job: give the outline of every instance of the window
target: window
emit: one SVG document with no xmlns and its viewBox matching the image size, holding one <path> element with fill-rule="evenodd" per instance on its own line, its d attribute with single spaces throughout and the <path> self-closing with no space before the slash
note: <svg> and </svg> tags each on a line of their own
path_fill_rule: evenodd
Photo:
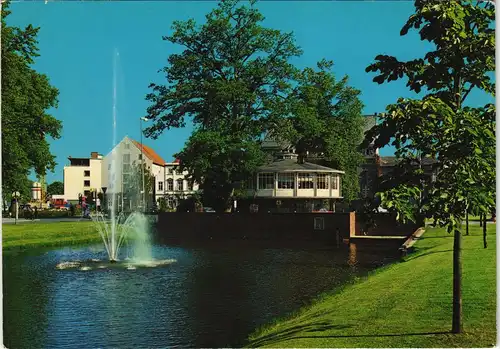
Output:
<svg viewBox="0 0 500 349">
<path fill-rule="evenodd" d="M 158 190 L 163 191 L 163 182 L 161 181 L 159 182 L 158 183 Z"/>
<path fill-rule="evenodd" d="M 84 172 L 84 176 L 87 177 L 91 176 L 90 175 L 90 171 L 89 170 L 85 170 Z"/>
<path fill-rule="evenodd" d="M 193 183 L 190 181 L 188 181 L 187 184 L 187 190 L 189 191 L 193 191 Z"/>
<path fill-rule="evenodd" d="M 337 175 L 333 175 L 332 178 L 332 189 L 336 190 L 337 188 L 338 190 L 338 180 L 339 176 Z"/>
<path fill-rule="evenodd" d="M 317 174 L 317 189 L 329 189 L 329 175 L 327 174 Z"/>
<path fill-rule="evenodd" d="M 168 169 L 168 173 L 171 174 L 175 173 L 174 172 L 174 168 L 172 167 L 171 167 Z"/>
<path fill-rule="evenodd" d="M 111 163 L 109 164 L 108 165 L 108 171 L 111 171 L 111 165 L 112 167 Z"/>
<path fill-rule="evenodd" d="M 169 191 L 173 191 L 173 179 L 168 179 L 167 182 L 167 190 Z"/>
<path fill-rule="evenodd" d="M 300 173 L 298 176 L 298 189 L 312 189 L 314 188 L 313 179 L 313 175 L 309 173 Z"/>
<path fill-rule="evenodd" d="M 126 163 L 124 163 L 123 166 L 123 173 L 127 173 L 131 172 L 131 165 Z"/>
<path fill-rule="evenodd" d="M 139 154 L 138 157 L 139 160 L 142 160 L 142 154 Z"/>
<path fill-rule="evenodd" d="M 258 176 L 258 188 L 261 189 L 274 189 L 275 184 L 274 173 L 259 173 Z"/>
<path fill-rule="evenodd" d="M 181 169 L 179 168 L 181 167 L 176 167 L 176 171 L 175 169 L 176 174 L 181 175 L 182 173 Z"/>
<path fill-rule="evenodd" d="M 123 154 L 122 159 L 123 159 L 123 163 L 125 164 L 129 164 L 130 162 L 130 154 Z"/>
<path fill-rule="evenodd" d="M 130 145 L 127 141 L 124 145 L 124 148 L 128 150 L 129 148 L 130 150 Z"/>
<path fill-rule="evenodd" d="M 325 227 L 324 221 L 324 217 L 315 217 L 314 220 L 314 230 L 324 230 L 324 225 Z"/>
<path fill-rule="evenodd" d="M 278 189 L 293 189 L 295 185 L 294 184 L 295 179 L 294 177 L 294 173 L 281 173 L 279 174 L 278 175 Z"/>
<path fill-rule="evenodd" d="M 178 179 L 176 182 L 176 190 L 178 191 L 182 191 L 183 189 L 183 179 Z"/>
<path fill-rule="evenodd" d="M 90 180 L 84 180 L 84 187 L 90 187 Z"/>
</svg>

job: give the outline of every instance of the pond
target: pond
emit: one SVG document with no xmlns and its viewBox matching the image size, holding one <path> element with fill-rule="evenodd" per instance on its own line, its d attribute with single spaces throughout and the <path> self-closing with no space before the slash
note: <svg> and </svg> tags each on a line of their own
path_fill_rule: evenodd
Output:
<svg viewBox="0 0 500 349">
<path fill-rule="evenodd" d="M 238 246 L 177 247 L 158 244 L 153 247 L 153 257 L 160 259 L 175 259 L 174 263 L 152 268 L 139 268 L 132 270 L 121 268 L 93 268 L 89 270 L 72 269 L 60 270 L 55 268 L 60 262 L 79 260 L 106 259 L 102 245 L 29 251 L 20 253 L 7 252 L 3 254 L 4 330 L 4 343 L 9 348 L 138 348 L 237 347 L 243 345 L 247 336 L 258 327 L 298 309 L 318 295 L 390 261 L 386 253 L 357 252 L 354 245 L 337 248 L 281 248 Z"/>
</svg>

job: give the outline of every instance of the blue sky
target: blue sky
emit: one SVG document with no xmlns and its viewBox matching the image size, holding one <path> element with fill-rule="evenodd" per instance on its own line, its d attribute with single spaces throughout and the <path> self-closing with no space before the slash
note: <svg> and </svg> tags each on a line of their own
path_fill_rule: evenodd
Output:
<svg viewBox="0 0 500 349">
<path fill-rule="evenodd" d="M 53 111 L 54 116 L 63 122 L 62 138 L 51 141 L 51 149 L 57 157 L 58 165 L 55 172 L 47 174 L 47 182 L 61 180 L 68 156 L 85 157 L 95 150 L 106 155 L 112 148 L 113 56 L 115 49 L 119 51 L 117 102 L 117 140 L 127 135 L 136 140 L 140 139 L 139 117 L 143 116 L 148 105 L 144 98 L 149 91 L 148 86 L 151 82 L 161 83 L 165 81 L 158 70 L 166 64 L 168 55 L 180 51 L 181 47 L 162 41 L 162 36 L 170 34 L 172 21 L 193 18 L 199 23 L 203 22 L 205 14 L 217 5 L 215 1 L 115 2 L 41 2 L 19 2 L 11 5 L 12 14 L 8 19 L 9 25 L 24 26 L 30 23 L 41 28 L 39 34 L 40 57 L 36 60 L 35 69 L 48 75 L 52 84 L 59 89 L 59 108 Z M 287 32 L 293 31 L 298 45 L 305 51 L 295 62 L 299 67 L 312 66 L 323 57 L 334 61 L 334 71 L 339 78 L 347 74 L 352 86 L 361 90 L 365 113 L 383 112 L 387 104 L 394 103 L 399 96 L 412 97 L 401 81 L 380 85 L 372 82 L 373 75 L 363 72 L 377 54 L 391 54 L 402 60 L 423 56 L 430 47 L 428 43 L 421 42 L 414 32 L 402 38 L 398 34 L 406 20 L 413 12 L 413 1 L 303 1 L 262 1 L 257 5 L 265 17 L 264 25 Z M 171 161 L 173 154 L 182 148 L 193 128 L 167 130 L 158 140 L 144 139 L 144 143 L 154 149 L 167 161 Z M 476 91 L 469 96 L 469 105 L 483 105 L 489 99 Z M 382 155 L 391 155 L 392 149 L 382 149 Z"/>
</svg>

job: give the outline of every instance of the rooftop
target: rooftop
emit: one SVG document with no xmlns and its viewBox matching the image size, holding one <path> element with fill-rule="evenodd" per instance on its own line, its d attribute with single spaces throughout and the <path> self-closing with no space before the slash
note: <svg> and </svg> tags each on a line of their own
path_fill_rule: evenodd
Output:
<svg viewBox="0 0 500 349">
<path fill-rule="evenodd" d="M 153 149 L 143 144 L 142 147 L 142 151 L 149 159 L 153 161 L 153 163 L 162 166 L 166 163 L 163 158 L 156 153 Z M 140 143 L 136 141 L 131 139 L 131 140 L 138 149 L 141 150 L 141 145 Z"/>
<path fill-rule="evenodd" d="M 363 128 L 363 133 L 365 133 L 375 126 L 376 126 L 376 115 L 366 115 L 365 118 L 365 124 Z"/>
<path fill-rule="evenodd" d="M 381 162 L 380 165 L 383 166 L 395 166 L 399 160 L 398 160 L 396 156 L 383 156 L 380 158 Z M 422 160 L 422 165 L 426 166 L 428 165 L 432 165 L 437 163 L 437 160 L 429 157 L 423 157 Z"/>
<path fill-rule="evenodd" d="M 298 163 L 296 159 L 285 159 L 283 160 L 278 160 L 268 164 L 259 167 L 259 172 L 317 172 L 340 173 L 344 173 L 344 171 L 337 170 L 327 167 L 307 162 L 302 163 Z"/>
</svg>

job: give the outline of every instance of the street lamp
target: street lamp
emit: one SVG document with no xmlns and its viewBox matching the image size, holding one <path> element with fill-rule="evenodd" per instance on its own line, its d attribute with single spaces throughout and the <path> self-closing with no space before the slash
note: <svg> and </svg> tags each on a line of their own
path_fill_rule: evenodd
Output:
<svg viewBox="0 0 500 349">
<path fill-rule="evenodd" d="M 18 200 L 20 197 L 20 193 L 17 191 L 16 191 L 12 193 L 12 197 L 14 198 L 15 208 L 15 224 L 17 224 L 18 216 Z"/>
<path fill-rule="evenodd" d="M 141 147 L 141 167 L 142 187 L 142 201 L 143 213 L 145 210 L 145 190 L 144 171 L 144 161 L 143 142 L 143 130 L 142 123 L 143 121 L 147 122 L 149 120 L 145 117 L 141 117 L 140 120 L 140 133 L 141 139 L 140 137 Z"/>
</svg>

